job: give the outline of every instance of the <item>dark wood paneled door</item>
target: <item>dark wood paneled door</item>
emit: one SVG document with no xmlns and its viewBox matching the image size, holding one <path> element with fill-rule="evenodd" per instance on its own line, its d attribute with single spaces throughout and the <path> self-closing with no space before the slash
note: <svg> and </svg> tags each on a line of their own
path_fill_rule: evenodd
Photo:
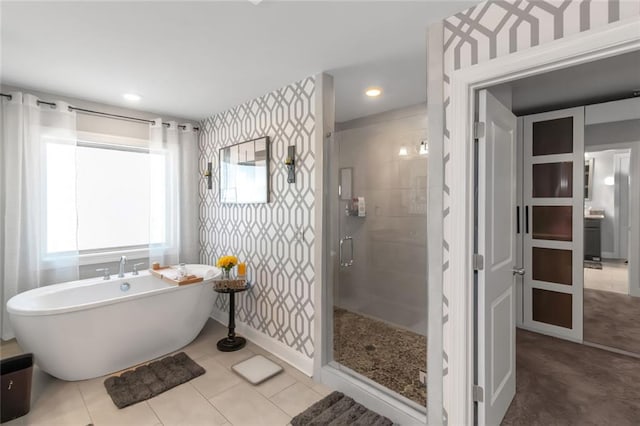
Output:
<svg viewBox="0 0 640 426">
<path fill-rule="evenodd" d="M 523 326 L 534 331 L 582 342 L 583 270 L 584 250 L 583 246 L 584 130 L 584 108 L 580 107 L 526 116 L 523 121 L 524 150 L 524 185 L 523 192 L 524 224 L 523 253 L 525 270 L 524 283 L 524 311 Z"/>
</svg>

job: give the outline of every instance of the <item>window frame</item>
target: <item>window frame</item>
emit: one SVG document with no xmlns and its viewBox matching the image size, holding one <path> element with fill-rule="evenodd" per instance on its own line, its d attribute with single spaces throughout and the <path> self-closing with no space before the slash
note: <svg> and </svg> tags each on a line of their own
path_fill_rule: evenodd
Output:
<svg viewBox="0 0 640 426">
<path fill-rule="evenodd" d="M 46 263 L 64 257 L 70 258 L 77 257 L 79 266 L 117 261 L 122 255 L 126 255 L 129 259 L 142 259 L 149 258 L 152 250 L 170 251 L 175 248 L 170 239 L 170 220 L 165 220 L 165 242 L 154 244 L 150 243 L 126 246 L 119 246 L 70 251 L 48 252 L 48 230 L 47 225 L 48 215 L 47 192 L 48 188 L 46 179 L 47 173 L 47 160 L 46 146 L 51 143 L 56 143 L 56 137 L 47 137 L 43 142 L 42 160 L 44 165 L 42 198 L 41 198 L 43 213 L 41 220 L 42 227 L 46 230 L 42 234 L 42 261 Z M 165 162 L 169 161 L 167 149 L 151 149 L 149 140 L 78 131 L 74 146 L 86 148 L 114 150 L 119 151 L 151 154 L 155 153 L 163 155 Z M 165 194 L 165 200 L 169 199 L 169 194 Z"/>
</svg>

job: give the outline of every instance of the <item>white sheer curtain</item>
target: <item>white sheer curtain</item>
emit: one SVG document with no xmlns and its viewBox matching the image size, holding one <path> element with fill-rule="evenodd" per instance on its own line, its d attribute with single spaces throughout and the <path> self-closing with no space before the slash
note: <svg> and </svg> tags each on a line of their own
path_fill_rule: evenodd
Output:
<svg viewBox="0 0 640 426">
<path fill-rule="evenodd" d="M 150 211 L 150 262 L 158 261 L 161 265 L 183 263 L 198 263 L 199 259 L 197 183 L 198 181 L 197 154 L 197 137 L 190 124 L 180 125 L 172 120 L 166 127 L 159 118 L 150 125 L 150 152 L 162 155 L 157 157 L 155 166 L 152 159 L 150 186 L 151 197 L 164 196 L 164 207 Z M 155 199 L 150 205 L 158 205 L 163 203 Z"/>
<path fill-rule="evenodd" d="M 75 209 L 75 187 L 68 188 L 64 195 L 47 193 L 47 180 L 52 175 L 75 186 L 75 169 L 59 162 L 75 165 L 76 117 L 74 112 L 70 112 L 66 103 L 57 101 L 55 108 L 45 105 L 39 106 L 35 96 L 14 91 L 9 99 L 2 97 L 0 114 L 2 125 L 0 148 L 0 214 L 3 218 L 0 234 L 0 277 L 2 281 L 2 307 L 1 326 L 3 339 L 13 338 L 6 308 L 7 301 L 18 293 L 44 285 L 78 279 L 76 216 L 57 211 L 50 211 L 51 215 L 46 214 L 47 205 L 52 210 L 59 206 L 63 209 Z M 47 225 L 53 221 L 57 227 L 64 227 L 70 231 L 65 243 L 56 247 L 53 241 L 47 241 Z M 50 163 L 47 169 L 49 155 L 58 157 L 55 166 Z M 58 170 L 65 170 L 63 176 L 53 174 Z M 55 212 L 66 219 L 56 220 Z"/>
<path fill-rule="evenodd" d="M 198 184 L 199 177 L 198 164 L 198 149 L 197 134 L 193 129 L 192 124 L 185 124 L 183 129 L 179 131 L 179 140 L 181 159 L 181 170 L 180 177 L 181 181 L 180 190 L 180 261 L 186 263 L 200 263 L 199 257 L 199 229 Z"/>
</svg>

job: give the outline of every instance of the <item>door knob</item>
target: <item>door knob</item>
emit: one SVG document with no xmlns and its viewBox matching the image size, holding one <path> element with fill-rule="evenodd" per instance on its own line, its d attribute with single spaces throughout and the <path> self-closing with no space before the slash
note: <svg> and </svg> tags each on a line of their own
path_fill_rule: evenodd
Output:
<svg viewBox="0 0 640 426">
<path fill-rule="evenodd" d="M 525 274 L 525 269 L 523 268 L 514 268 L 512 269 L 513 275 L 517 275 L 524 276 Z"/>
</svg>

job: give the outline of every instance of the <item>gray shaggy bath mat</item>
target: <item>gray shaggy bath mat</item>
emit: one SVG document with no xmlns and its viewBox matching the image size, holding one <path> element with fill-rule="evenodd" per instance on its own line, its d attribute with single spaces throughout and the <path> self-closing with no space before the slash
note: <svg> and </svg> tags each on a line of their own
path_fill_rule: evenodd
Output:
<svg viewBox="0 0 640 426">
<path fill-rule="evenodd" d="M 327 425 L 336 426 L 340 425 L 369 426 L 389 426 L 394 424 L 391 420 L 368 409 L 340 392 L 334 391 L 329 395 L 317 402 L 295 417 L 291 421 L 291 426 L 323 426 Z"/>
<path fill-rule="evenodd" d="M 120 409 L 148 399 L 157 395 L 178 385 L 186 382 L 205 373 L 204 369 L 187 356 L 183 351 L 173 356 L 169 356 L 164 358 L 125 372 L 121 375 L 107 378 L 104 382 L 105 388 L 116 406 Z"/>
</svg>

